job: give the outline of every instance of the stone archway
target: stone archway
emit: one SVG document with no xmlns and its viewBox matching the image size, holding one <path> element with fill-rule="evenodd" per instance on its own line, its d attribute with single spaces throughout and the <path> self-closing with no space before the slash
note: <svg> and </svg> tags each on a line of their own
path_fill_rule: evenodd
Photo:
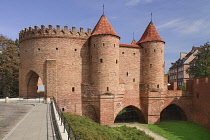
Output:
<svg viewBox="0 0 210 140">
<path fill-rule="evenodd" d="M 184 111 L 178 106 L 174 104 L 172 104 L 166 107 L 166 108 L 161 111 L 160 116 L 160 122 L 171 121 L 187 121 L 187 118 Z"/>
<path fill-rule="evenodd" d="M 99 110 L 96 106 L 92 105 L 88 105 L 84 107 L 83 110 L 83 115 L 93 120 L 94 121 L 99 123 Z"/>
<path fill-rule="evenodd" d="M 124 108 L 123 108 L 118 114 L 115 119 L 114 123 L 121 123 L 136 122 L 145 123 L 145 121 L 144 116 L 141 110 L 133 106 L 128 106 Z"/>
<path fill-rule="evenodd" d="M 38 80 L 40 83 L 40 79 L 42 84 L 43 83 L 39 75 L 35 72 L 31 70 L 26 76 L 25 81 L 27 90 L 26 88 L 26 95 L 23 95 L 27 98 L 34 98 L 43 97 L 44 95 L 44 93 L 39 93 L 38 84 Z"/>
</svg>

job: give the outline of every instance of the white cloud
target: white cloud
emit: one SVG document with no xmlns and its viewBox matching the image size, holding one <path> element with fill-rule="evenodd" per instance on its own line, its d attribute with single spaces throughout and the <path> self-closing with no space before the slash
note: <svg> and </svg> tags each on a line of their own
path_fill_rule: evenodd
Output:
<svg viewBox="0 0 210 140">
<path fill-rule="evenodd" d="M 151 0 L 128 0 L 128 2 L 124 5 L 129 6 L 134 6 L 141 2 L 145 2 L 148 3 L 153 1 Z"/>
<path fill-rule="evenodd" d="M 165 28 L 169 28 L 173 30 L 174 31 L 178 32 L 182 34 L 188 34 L 197 33 L 202 31 L 206 32 L 209 27 L 210 29 L 210 22 L 205 19 L 200 19 L 192 21 L 186 20 L 184 20 L 180 18 L 176 19 L 175 19 L 167 22 L 161 25 L 157 26 L 157 28 L 161 29 Z"/>
</svg>

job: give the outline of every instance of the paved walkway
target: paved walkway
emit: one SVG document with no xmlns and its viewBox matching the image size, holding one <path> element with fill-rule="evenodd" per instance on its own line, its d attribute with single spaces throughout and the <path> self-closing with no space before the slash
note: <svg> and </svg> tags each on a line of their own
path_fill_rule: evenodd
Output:
<svg viewBox="0 0 210 140">
<path fill-rule="evenodd" d="M 9 132 L 3 140 L 56 140 L 56 139 L 53 133 L 53 128 L 51 122 L 50 110 L 50 106 L 49 104 L 37 103 L 39 104 L 35 104 L 34 108 L 12 129 L 13 130 Z"/>
</svg>

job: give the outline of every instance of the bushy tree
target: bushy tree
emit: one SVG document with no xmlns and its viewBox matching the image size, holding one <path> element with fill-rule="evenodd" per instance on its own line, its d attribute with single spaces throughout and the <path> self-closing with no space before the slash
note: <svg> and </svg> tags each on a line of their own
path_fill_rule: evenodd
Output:
<svg viewBox="0 0 210 140">
<path fill-rule="evenodd" d="M 188 68 L 186 72 L 194 79 L 199 78 L 210 77 L 210 45 L 209 43 L 205 43 L 204 45 L 200 47 L 199 51 L 196 55 L 196 58 L 198 58 L 194 61 L 192 63 L 189 68 Z"/>
<path fill-rule="evenodd" d="M 18 84 L 19 77 L 18 79 L 19 67 L 19 57 L 18 40 L 15 41 L 15 42 L 8 38 L 2 35 L 0 35 L 0 50 L 1 48 L 0 57 L 0 96 L 3 97 L 17 97 L 19 89 L 18 88 L 19 82 Z"/>
</svg>

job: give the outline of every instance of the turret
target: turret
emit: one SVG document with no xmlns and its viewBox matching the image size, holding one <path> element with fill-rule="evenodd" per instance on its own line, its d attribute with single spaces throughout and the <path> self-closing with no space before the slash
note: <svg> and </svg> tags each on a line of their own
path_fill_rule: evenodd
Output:
<svg viewBox="0 0 210 140">
<path fill-rule="evenodd" d="M 118 91 L 119 79 L 119 40 L 120 38 L 114 30 L 105 16 L 106 15 L 102 15 L 91 34 L 90 47 L 91 57 L 90 55 L 91 63 L 91 78 L 93 85 L 96 94 L 111 93 L 115 93 Z"/>
<path fill-rule="evenodd" d="M 144 84 L 148 91 L 163 91 L 164 89 L 164 46 L 165 42 L 164 41 L 159 35 L 153 23 L 151 21 L 140 39 L 137 43 L 138 45 L 142 47 L 142 58 L 141 56 L 142 64 L 141 79 L 141 83 Z"/>
</svg>

